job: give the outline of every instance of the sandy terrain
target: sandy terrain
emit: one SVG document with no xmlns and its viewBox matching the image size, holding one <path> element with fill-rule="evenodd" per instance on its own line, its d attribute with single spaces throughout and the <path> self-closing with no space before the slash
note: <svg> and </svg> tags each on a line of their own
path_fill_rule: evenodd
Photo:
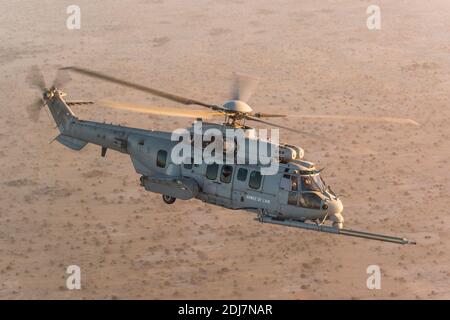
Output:
<svg viewBox="0 0 450 320">
<path fill-rule="evenodd" d="M 241 1 L 165 0 L 143 1 L 76 1 L 82 12 L 81 30 L 67 30 L 65 26 L 67 1 L 3 1 L 0 16 L 0 299 L 163 298 L 379 299 L 450 299 L 450 176 L 449 169 L 450 135 L 449 118 L 450 56 L 450 3 L 446 0 L 423 1 L 419 0 L 378 1 L 382 11 L 382 29 L 370 32 L 366 26 L 366 8 L 373 1 L 310 1 Z M 282 131 L 282 140 L 303 146 L 307 159 L 326 167 L 324 178 L 343 197 L 346 227 L 408 237 L 417 240 L 417 246 L 405 246 L 317 233 L 254 222 L 252 213 L 227 211 L 195 200 L 165 206 L 160 196 L 143 191 L 128 156 L 111 152 L 101 159 L 99 147 L 91 145 L 76 153 L 57 143 L 46 143 L 58 133 L 44 111 L 36 124 L 29 120 L 24 108 L 38 95 L 23 82 L 32 64 L 41 65 L 50 83 L 57 67 L 69 65 L 84 66 L 213 103 L 226 101 L 232 72 L 238 71 L 258 76 L 262 80 L 250 103 L 255 110 L 305 114 L 326 114 L 405 117 L 421 122 L 422 127 L 342 121 L 289 119 L 287 124 L 336 139 L 336 146 Z M 76 75 L 65 89 L 71 99 L 108 99 L 175 107 L 174 103 Z M 189 125 L 190 120 L 136 114 L 93 106 L 73 107 L 79 117 L 145 128 L 170 130 Z M 65 286 L 67 265 L 80 265 L 82 274 L 82 290 L 68 291 Z M 375 263 L 382 267 L 381 291 L 366 289 L 366 267 Z"/>
</svg>

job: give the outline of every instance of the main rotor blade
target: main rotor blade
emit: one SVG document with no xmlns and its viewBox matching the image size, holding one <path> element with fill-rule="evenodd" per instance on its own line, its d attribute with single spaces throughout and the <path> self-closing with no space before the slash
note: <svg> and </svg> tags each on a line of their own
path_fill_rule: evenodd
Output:
<svg viewBox="0 0 450 320">
<path fill-rule="evenodd" d="M 310 136 L 314 138 L 319 140 L 326 141 L 327 139 L 318 135 L 308 132 L 303 131 L 289 127 L 281 125 L 266 121 L 250 116 L 246 115 L 245 117 L 246 119 L 265 124 L 276 127 L 281 128 L 304 135 Z"/>
<path fill-rule="evenodd" d="M 221 108 L 215 105 L 205 103 L 200 101 L 179 96 L 138 84 L 116 78 L 105 74 L 90 70 L 82 68 L 74 67 L 64 67 L 63 70 L 70 70 L 82 74 L 95 78 L 100 79 L 111 82 L 145 92 L 164 98 L 180 103 L 188 105 L 198 105 L 213 109 L 214 110 L 220 110 Z"/>
<path fill-rule="evenodd" d="M 255 90 L 259 82 L 258 78 L 253 77 L 243 74 L 235 73 L 233 79 L 231 91 L 233 101 L 234 100 L 239 100 L 244 102 L 248 102 L 248 101 Z"/>
<path fill-rule="evenodd" d="M 253 116 L 257 118 L 261 118 L 276 117 L 287 117 L 287 115 L 281 114 L 271 114 L 258 112 L 250 115 Z"/>
<path fill-rule="evenodd" d="M 119 103 L 103 100 L 98 102 L 103 106 L 115 109 L 125 110 L 150 114 L 172 116 L 177 117 L 200 118 L 209 118 L 219 116 L 225 116 L 222 112 L 213 111 L 197 110 L 186 110 L 175 108 L 170 108 L 144 105 L 128 103 Z"/>
<path fill-rule="evenodd" d="M 28 83 L 32 86 L 37 88 L 42 91 L 46 88 L 46 84 L 45 79 L 41 71 L 38 66 L 34 65 L 30 68 L 26 79 Z"/>
<path fill-rule="evenodd" d="M 68 71 L 69 70 L 66 70 L 58 69 L 53 83 L 53 87 L 60 88 L 58 89 L 64 88 L 64 87 L 68 82 L 72 80 L 72 79 Z"/>
<path fill-rule="evenodd" d="M 375 122 L 383 122 L 401 124 L 408 124 L 416 126 L 420 126 L 420 124 L 412 119 L 404 118 L 380 117 L 353 116 L 328 115 L 303 115 L 291 114 L 287 117 L 308 118 L 312 119 L 339 120 L 352 120 L 356 121 Z"/>
</svg>

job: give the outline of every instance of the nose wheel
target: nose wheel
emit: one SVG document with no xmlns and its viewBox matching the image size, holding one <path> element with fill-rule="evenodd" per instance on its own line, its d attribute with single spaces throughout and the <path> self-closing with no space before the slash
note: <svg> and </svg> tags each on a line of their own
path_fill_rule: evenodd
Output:
<svg viewBox="0 0 450 320">
<path fill-rule="evenodd" d="M 162 195 L 162 197 L 163 201 L 167 204 L 173 204 L 176 200 L 176 198 L 171 196 L 166 195 Z"/>
</svg>

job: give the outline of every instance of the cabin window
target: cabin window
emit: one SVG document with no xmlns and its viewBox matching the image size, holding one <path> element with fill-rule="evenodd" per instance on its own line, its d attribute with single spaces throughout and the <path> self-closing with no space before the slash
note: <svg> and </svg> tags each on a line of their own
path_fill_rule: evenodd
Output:
<svg viewBox="0 0 450 320">
<path fill-rule="evenodd" d="M 259 189 L 261 185 L 261 183 L 262 177 L 259 171 L 252 171 L 250 175 L 249 183 L 249 187 L 253 189 Z"/>
<path fill-rule="evenodd" d="M 167 151 L 163 150 L 159 150 L 157 154 L 157 159 L 156 163 L 158 167 L 165 168 L 166 164 L 167 156 Z"/>
<path fill-rule="evenodd" d="M 299 198 L 299 206 L 302 207 L 314 209 L 320 209 L 321 205 L 321 199 L 317 194 L 313 193 L 302 193 Z"/>
<path fill-rule="evenodd" d="M 243 168 L 239 168 L 237 175 L 237 180 L 242 181 L 246 181 L 248 172 L 248 170 Z"/>
<path fill-rule="evenodd" d="M 210 180 L 215 180 L 217 178 L 219 165 L 214 163 L 207 166 L 206 175 L 206 177 Z"/>
<path fill-rule="evenodd" d="M 231 181 L 233 170 L 233 169 L 231 166 L 227 165 L 223 165 L 221 172 L 220 181 L 226 183 L 230 183 Z"/>
</svg>

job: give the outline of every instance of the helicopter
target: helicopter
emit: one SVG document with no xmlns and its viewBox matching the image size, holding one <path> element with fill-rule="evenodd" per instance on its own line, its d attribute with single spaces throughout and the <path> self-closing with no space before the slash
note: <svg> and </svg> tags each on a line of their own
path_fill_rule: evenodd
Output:
<svg viewBox="0 0 450 320">
<path fill-rule="evenodd" d="M 260 139 L 255 136 L 255 129 L 246 123 L 250 121 L 320 138 L 314 134 L 264 120 L 266 118 L 281 118 L 287 115 L 254 112 L 247 102 L 257 84 L 257 78 L 235 74 L 231 99 L 220 105 L 187 98 L 84 68 L 76 67 L 61 67 L 52 86 L 47 88 L 42 74 L 38 67 L 32 67 L 28 77 L 29 83 L 41 91 L 43 97 L 27 108 L 31 119 L 36 120 L 42 108 L 47 107 L 59 131 L 59 135 L 52 139 L 77 152 L 90 143 L 101 146 L 101 156 L 105 157 L 108 149 L 129 154 L 135 170 L 140 176 L 140 185 L 148 191 L 161 194 L 164 202 L 171 206 L 177 199 L 184 200 L 197 199 L 210 204 L 233 210 L 243 210 L 256 213 L 256 220 L 262 223 L 268 223 L 340 235 L 344 235 L 401 244 L 417 244 L 411 239 L 353 230 L 344 228 L 343 207 L 342 201 L 323 180 L 321 172 L 313 163 L 304 159 L 304 151 L 301 147 L 284 143 L 276 143 L 276 172 L 268 175 L 262 174 L 264 164 L 248 162 L 248 153 L 244 153 L 244 160 L 240 162 L 195 162 L 191 156 L 185 163 L 176 163 L 172 151 L 180 141 L 173 141 L 172 132 L 148 130 L 79 119 L 69 107 L 95 103 L 91 101 L 66 101 L 64 92 L 60 89 L 70 78 L 69 72 L 75 73 L 138 90 L 185 105 L 202 106 L 205 110 L 188 110 L 176 108 L 156 108 L 134 104 L 105 102 L 107 107 L 162 115 L 194 117 L 198 119 L 187 130 L 191 138 L 196 134 L 195 127 L 201 124 L 200 136 L 205 135 L 205 130 L 214 129 L 223 133 L 227 130 L 239 130 L 243 132 L 245 144 Z M 380 120 L 419 125 L 411 119 L 383 118 Z M 204 122 L 202 118 L 224 117 L 223 123 Z M 235 144 L 223 153 L 231 153 L 233 160 L 237 158 L 237 145 Z M 203 142 L 197 149 L 203 150 L 209 146 Z"/>
</svg>

